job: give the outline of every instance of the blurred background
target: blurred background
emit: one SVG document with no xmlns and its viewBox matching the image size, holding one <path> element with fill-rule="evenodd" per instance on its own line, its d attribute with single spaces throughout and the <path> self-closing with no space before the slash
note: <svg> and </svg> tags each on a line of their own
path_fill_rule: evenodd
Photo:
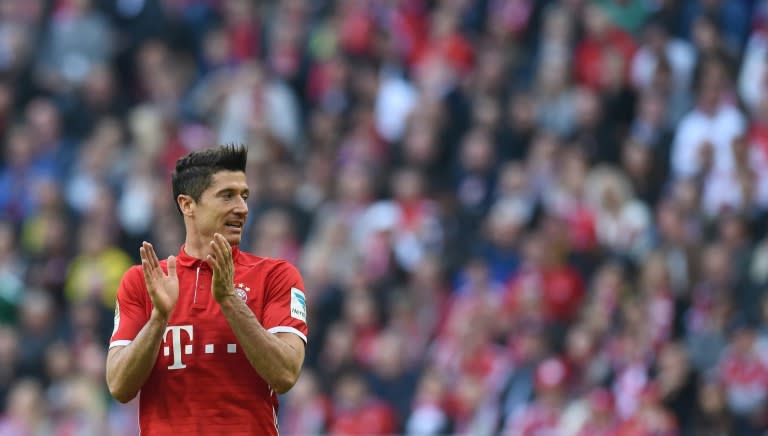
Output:
<svg viewBox="0 0 768 436">
<path fill-rule="evenodd" d="M 152 241 L 162 258 L 177 252 L 185 234 L 171 194 L 169 176 L 177 157 L 220 142 L 249 145 L 250 213 L 242 247 L 259 255 L 287 259 L 299 267 L 306 281 L 310 332 L 305 368 L 297 385 L 281 400 L 281 434 L 760 435 L 768 423 L 768 0 L 206 0 L 0 0 L 0 435 L 137 435 L 137 401 L 122 406 L 109 398 L 104 381 L 104 364 L 117 286 L 124 271 L 137 261 L 140 241 Z"/>
</svg>

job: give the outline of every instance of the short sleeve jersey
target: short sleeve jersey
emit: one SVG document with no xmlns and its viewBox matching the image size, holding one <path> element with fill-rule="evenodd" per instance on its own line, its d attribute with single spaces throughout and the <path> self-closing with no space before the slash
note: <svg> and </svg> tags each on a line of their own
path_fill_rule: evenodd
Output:
<svg viewBox="0 0 768 436">
<path fill-rule="evenodd" d="M 177 272 L 180 287 L 178 300 L 163 337 L 155 365 L 141 390 L 139 418 L 142 435 L 209 435 L 216 434 L 239 435 L 277 435 L 278 396 L 251 366 L 232 330 L 210 292 L 212 272 L 206 262 L 186 255 L 182 246 L 177 261 Z M 234 281 L 235 293 L 250 308 L 264 328 L 273 333 L 286 332 L 295 334 L 306 342 L 307 331 L 304 286 L 298 271 L 288 262 L 255 256 L 233 247 L 233 256 L 235 267 Z M 109 347 L 129 345 L 149 319 L 152 307 L 140 266 L 134 266 L 125 273 L 118 291 L 114 328 Z M 161 268 L 167 272 L 166 261 L 161 261 Z"/>
</svg>

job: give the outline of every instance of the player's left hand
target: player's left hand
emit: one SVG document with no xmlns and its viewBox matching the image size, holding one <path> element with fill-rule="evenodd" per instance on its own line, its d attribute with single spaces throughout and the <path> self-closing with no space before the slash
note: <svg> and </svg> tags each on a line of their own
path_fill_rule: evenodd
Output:
<svg viewBox="0 0 768 436">
<path fill-rule="evenodd" d="M 227 240 L 220 233 L 215 233 L 213 239 L 210 243 L 212 254 L 207 255 L 206 260 L 213 272 L 213 277 L 211 285 L 211 292 L 214 298 L 217 302 L 221 302 L 225 297 L 234 295 L 234 266 L 231 247 Z"/>
</svg>

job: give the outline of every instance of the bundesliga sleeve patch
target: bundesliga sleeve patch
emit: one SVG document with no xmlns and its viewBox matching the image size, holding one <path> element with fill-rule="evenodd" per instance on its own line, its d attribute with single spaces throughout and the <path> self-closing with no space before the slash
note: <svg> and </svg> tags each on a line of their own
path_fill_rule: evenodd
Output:
<svg viewBox="0 0 768 436">
<path fill-rule="evenodd" d="M 119 327 L 120 321 L 120 315 L 119 302 L 116 301 L 114 316 L 114 325 L 112 335 L 114 335 L 117 331 Z"/>
<path fill-rule="evenodd" d="M 290 307 L 291 317 L 306 322 L 306 309 L 305 294 L 300 290 L 292 286 L 291 291 L 291 303 Z"/>
</svg>

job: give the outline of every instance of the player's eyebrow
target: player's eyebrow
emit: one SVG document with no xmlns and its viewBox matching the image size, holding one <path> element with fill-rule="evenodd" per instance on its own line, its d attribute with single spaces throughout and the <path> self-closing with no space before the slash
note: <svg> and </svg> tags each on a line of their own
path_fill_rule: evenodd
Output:
<svg viewBox="0 0 768 436">
<path fill-rule="evenodd" d="M 236 193 L 239 191 L 240 195 L 249 195 L 250 193 L 248 188 L 245 188 L 241 190 L 234 188 L 223 188 L 215 193 L 217 196 Z"/>
</svg>

